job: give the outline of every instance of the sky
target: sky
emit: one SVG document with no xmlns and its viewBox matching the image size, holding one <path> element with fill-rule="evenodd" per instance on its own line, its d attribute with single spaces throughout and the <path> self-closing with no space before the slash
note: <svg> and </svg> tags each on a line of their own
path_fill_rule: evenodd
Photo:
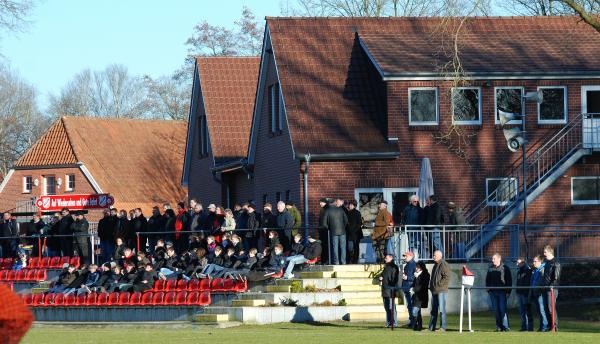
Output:
<svg viewBox="0 0 600 344">
<path fill-rule="evenodd" d="M 206 20 L 213 25 L 233 27 L 234 21 L 240 18 L 244 6 L 249 7 L 258 18 L 280 15 L 280 2 L 275 0 L 78 0 L 41 0 L 29 18 L 30 24 L 24 33 L 4 33 L 0 40 L 0 59 L 37 88 L 39 102 L 42 108 L 46 105 L 49 94 L 58 94 L 63 86 L 77 73 L 83 69 L 100 70 L 113 63 L 124 64 L 134 76 L 147 74 L 155 77 L 169 74 L 182 65 L 187 52 L 185 41 L 192 35 L 194 25 Z"/>
</svg>

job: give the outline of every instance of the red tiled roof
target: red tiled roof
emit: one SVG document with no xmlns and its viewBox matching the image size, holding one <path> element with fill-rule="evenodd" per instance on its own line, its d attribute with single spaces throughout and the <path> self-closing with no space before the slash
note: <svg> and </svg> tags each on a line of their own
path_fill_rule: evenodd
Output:
<svg viewBox="0 0 600 344">
<path fill-rule="evenodd" d="M 289 126 L 296 153 L 333 153 L 383 151 L 393 150 L 385 140 L 385 100 L 377 101 L 374 83 L 369 79 L 374 74 L 360 44 L 355 38 L 357 34 L 383 71 L 390 74 L 430 72 L 439 74 L 439 66 L 446 60 L 438 42 L 444 35 L 438 34 L 442 18 L 267 18 L 286 108 Z M 600 35 L 584 23 L 573 17 L 497 17 L 493 18 L 472 18 L 466 23 L 461 49 L 466 72 L 545 72 L 549 73 L 600 70 Z"/>
<path fill-rule="evenodd" d="M 65 116 L 55 122 L 46 134 L 39 139 L 14 166 L 21 168 L 32 166 L 39 166 L 83 163 L 104 193 L 110 193 L 115 197 L 116 207 L 135 204 L 148 213 L 152 205 L 167 201 L 173 202 L 183 200 L 187 190 L 180 185 L 179 180 L 181 175 L 187 127 L 187 122 L 181 121 L 115 119 Z"/>
<path fill-rule="evenodd" d="M 217 162 L 238 159 L 246 157 L 248 146 L 254 106 L 260 61 L 260 57 L 199 57 L 196 61 L 199 74 L 200 83 L 208 124 L 212 152 Z"/>
<path fill-rule="evenodd" d="M 461 63 L 465 72 L 474 74 L 563 75 L 571 73 L 580 73 L 600 72 L 600 34 L 590 26 L 575 17 L 477 17 L 466 20 L 459 37 L 459 47 Z M 440 18 L 408 18 L 400 20 L 393 20 L 383 32 L 367 28 L 359 31 L 359 37 L 386 76 L 413 76 L 417 74 L 439 74 L 442 66 L 449 62 L 449 46 L 452 42 L 447 35 L 440 33 L 444 24 Z"/>
</svg>

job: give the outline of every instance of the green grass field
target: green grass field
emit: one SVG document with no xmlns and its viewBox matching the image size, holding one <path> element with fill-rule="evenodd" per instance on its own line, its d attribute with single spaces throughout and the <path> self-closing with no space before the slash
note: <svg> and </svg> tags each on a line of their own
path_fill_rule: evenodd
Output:
<svg viewBox="0 0 600 344">
<path fill-rule="evenodd" d="M 383 324 L 369 323 L 355 323 L 337 322 L 331 323 L 297 324 L 285 323 L 265 326 L 249 325 L 226 328 L 218 328 L 196 325 L 179 325 L 154 327 L 146 325 L 141 327 L 127 326 L 45 326 L 32 328 L 24 339 L 22 343 L 116 343 L 131 342 L 147 344 L 156 343 L 195 343 L 209 341 L 216 343 L 264 343 L 293 344 L 324 343 L 328 344 L 341 343 L 369 344 L 380 343 L 425 343 L 429 344 L 440 343 L 502 343 L 521 344 L 530 343 L 600 343 L 600 324 L 597 320 L 600 311 L 597 305 L 592 307 L 564 309 L 560 322 L 561 331 L 557 333 L 518 332 L 496 333 L 493 320 L 490 313 L 479 313 L 474 318 L 473 325 L 476 333 L 458 333 L 458 316 L 449 316 L 449 331 L 445 333 L 417 332 L 406 329 L 397 329 L 393 331 L 383 328 Z M 519 329 L 518 314 L 513 310 L 510 319 L 513 329 Z"/>
</svg>

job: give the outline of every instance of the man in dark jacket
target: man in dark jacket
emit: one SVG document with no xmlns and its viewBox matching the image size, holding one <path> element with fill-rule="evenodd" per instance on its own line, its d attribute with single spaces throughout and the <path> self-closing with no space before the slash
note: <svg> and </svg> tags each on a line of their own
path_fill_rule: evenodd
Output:
<svg viewBox="0 0 600 344">
<path fill-rule="evenodd" d="M 139 249 L 145 251 L 146 251 L 147 235 L 142 234 L 148 232 L 147 225 L 147 220 L 142 211 L 141 208 L 134 208 L 134 217 L 131 221 L 131 225 L 135 242 L 137 247 L 137 233 L 142 233 L 139 237 L 140 246 Z"/>
<path fill-rule="evenodd" d="M 381 284 L 383 301 L 386 314 L 386 327 L 391 327 L 389 326 L 397 327 L 397 315 L 394 303 L 399 276 L 399 268 L 394 262 L 393 254 L 388 254 L 384 257 L 385 265 L 382 274 L 379 279 Z"/>
<path fill-rule="evenodd" d="M 438 202 L 437 196 L 431 195 L 427 200 L 427 205 L 424 209 L 425 217 L 426 218 L 425 225 L 431 226 L 426 228 L 427 231 L 430 231 L 431 239 L 431 252 L 438 250 L 444 254 L 444 248 L 442 242 L 441 235 L 440 226 L 444 224 L 444 218 L 442 209 Z"/>
<path fill-rule="evenodd" d="M 0 236 L 7 237 L 16 238 L 14 239 L 0 239 L 0 257 L 8 258 L 9 257 L 13 257 L 16 253 L 18 246 L 18 227 L 16 221 L 12 219 L 12 213 L 6 212 L 0 222 Z"/>
<path fill-rule="evenodd" d="M 109 262 L 114 252 L 115 233 L 114 230 L 115 226 L 113 217 L 111 217 L 110 210 L 104 210 L 103 214 L 104 214 L 103 218 L 99 220 L 98 225 L 98 236 L 100 240 L 100 246 L 101 254 L 100 258 L 102 263 Z"/>
<path fill-rule="evenodd" d="M 423 208 L 420 207 L 418 195 L 412 195 L 409 200 L 409 204 L 404 209 L 402 213 L 402 224 L 410 227 L 407 227 L 408 232 L 407 233 L 409 240 L 409 249 L 414 253 L 417 258 L 421 255 L 421 248 L 424 244 L 420 233 L 421 227 L 417 227 L 425 223 Z"/>
<path fill-rule="evenodd" d="M 507 314 L 507 299 L 510 294 L 512 285 L 512 275 L 510 270 L 506 265 L 502 264 L 502 257 L 497 253 L 492 256 L 492 263 L 488 269 L 486 276 L 486 287 L 501 288 L 507 288 L 505 289 L 489 289 L 488 292 L 490 298 L 496 321 L 496 331 L 501 332 L 509 331 L 509 329 L 504 323 L 504 319 Z"/>
<path fill-rule="evenodd" d="M 161 215 L 158 207 L 154 206 L 152 209 L 152 216 L 148 219 L 146 228 L 148 232 L 155 234 L 148 234 L 148 239 L 149 253 L 153 254 L 157 243 L 157 239 L 162 238 L 162 234 L 157 234 L 165 231 L 165 217 Z"/>
<path fill-rule="evenodd" d="M 517 289 L 516 293 L 518 298 L 521 321 L 521 327 L 520 331 L 533 331 L 533 325 L 532 306 L 529 300 L 529 289 Z M 517 263 L 518 268 L 517 275 L 517 287 L 529 287 L 531 283 L 532 270 L 523 258 L 518 258 Z"/>
<path fill-rule="evenodd" d="M 354 200 L 350 200 L 348 204 L 348 210 L 347 215 L 348 219 L 348 223 L 346 231 L 347 246 L 348 252 L 348 261 L 350 264 L 354 264 L 358 263 L 359 245 L 360 241 L 363 237 L 362 228 L 363 220 L 360 211 L 356 210 L 357 202 Z"/>
<path fill-rule="evenodd" d="M 284 278 L 289 279 L 293 278 L 293 270 L 296 264 L 303 264 L 310 260 L 320 257 L 322 249 L 321 242 L 309 234 L 308 241 L 308 246 L 304 247 L 301 253 L 297 255 L 290 256 L 286 258 L 287 267 L 285 271 Z"/>
<path fill-rule="evenodd" d="M 291 248 L 292 240 L 292 230 L 294 225 L 294 221 L 292 216 L 288 210 L 286 209 L 285 202 L 279 201 L 277 204 L 277 216 L 276 218 L 279 237 L 283 240 L 282 244 L 286 250 Z"/>
<path fill-rule="evenodd" d="M 77 254 L 81 259 L 82 263 L 86 264 L 90 263 L 90 246 L 89 228 L 89 224 L 87 220 L 83 214 L 80 213 L 75 215 L 75 219 L 72 225 L 72 230 L 75 236 L 73 239 L 74 247 Z"/>
<path fill-rule="evenodd" d="M 157 278 L 157 272 L 153 268 L 152 263 L 147 263 L 143 268 L 138 271 L 136 278 L 133 282 L 133 292 L 143 292 L 152 289 Z"/>
<path fill-rule="evenodd" d="M 292 216 L 293 220 L 294 220 L 294 224 L 292 232 L 292 236 L 293 236 L 299 233 L 303 235 L 304 236 L 305 235 L 304 231 L 301 231 L 302 221 L 302 216 L 301 214 L 293 202 L 287 201 L 286 203 L 286 207 Z"/>
<path fill-rule="evenodd" d="M 61 256 L 73 256 L 73 237 L 63 237 L 69 235 L 73 235 L 72 225 L 74 221 L 72 217 L 68 208 L 63 208 L 61 212 L 62 217 L 58 224 L 58 235 L 63 235 L 60 238 Z"/>
<path fill-rule="evenodd" d="M 329 206 L 324 215 L 323 224 L 330 234 L 333 263 L 335 265 L 346 264 L 346 228 L 348 224 L 348 219 L 345 212 L 340 205 L 335 204 L 330 206 Z"/>
<path fill-rule="evenodd" d="M 414 277 L 412 287 L 410 291 L 412 298 L 412 308 L 410 311 L 414 320 L 413 331 L 423 331 L 422 321 L 421 309 L 428 307 L 429 292 L 428 288 L 430 280 L 430 276 L 425 264 L 421 261 L 416 263 Z"/>
<path fill-rule="evenodd" d="M 432 296 L 432 306 L 429 327 L 430 332 L 436 330 L 438 315 L 439 315 L 441 323 L 440 331 L 445 332 L 447 327 L 446 312 L 446 303 L 448 292 L 448 288 L 450 281 L 450 275 L 451 271 L 449 265 L 443 258 L 442 252 L 438 250 L 434 252 L 433 259 L 435 263 L 433 267 L 429 286 Z"/>
<path fill-rule="evenodd" d="M 405 263 L 403 268 L 402 281 L 401 285 L 404 296 L 406 308 L 409 313 L 409 321 L 408 328 L 414 328 L 415 323 L 415 319 L 412 313 L 412 299 L 410 294 L 410 290 L 413 285 L 414 276 L 416 268 L 416 263 L 414 260 L 414 254 L 410 251 L 404 253 L 403 256 Z"/>
<path fill-rule="evenodd" d="M 328 231 L 324 224 L 325 217 L 325 213 L 329 206 L 329 200 L 326 198 L 321 198 L 319 201 L 319 218 L 318 223 L 319 227 L 319 232 L 318 236 L 322 243 L 322 249 L 321 262 L 329 264 L 329 246 L 330 244 L 328 238 Z"/>
<path fill-rule="evenodd" d="M 175 233 L 175 243 L 176 251 L 181 254 L 189 249 L 189 233 L 185 233 L 190 231 L 191 218 L 189 212 L 187 211 L 183 202 L 179 202 L 177 205 L 177 214 L 176 218 L 175 229 L 177 233 Z"/>
<path fill-rule="evenodd" d="M 247 252 L 251 248 L 263 249 L 258 247 L 258 240 L 257 240 L 260 235 L 261 222 L 261 218 L 260 213 L 256 213 L 256 206 L 253 204 L 248 204 L 247 211 L 247 218 L 246 223 L 248 231 L 242 234 L 244 238 L 243 242 L 244 248 Z"/>
<path fill-rule="evenodd" d="M 556 259 L 554 255 L 554 249 L 548 245 L 544 247 L 545 267 L 544 266 L 543 284 L 544 286 L 551 287 L 559 286 L 560 284 L 561 265 Z M 558 289 L 550 288 L 543 293 L 546 309 L 545 309 L 549 325 L 549 331 L 558 330 L 558 317 L 556 309 L 556 302 L 558 295 Z"/>
</svg>

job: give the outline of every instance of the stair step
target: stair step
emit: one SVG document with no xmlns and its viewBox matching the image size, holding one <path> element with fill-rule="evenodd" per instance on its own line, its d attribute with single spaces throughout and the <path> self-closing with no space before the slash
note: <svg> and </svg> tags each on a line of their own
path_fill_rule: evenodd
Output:
<svg viewBox="0 0 600 344">
<path fill-rule="evenodd" d="M 227 314 L 200 314 L 195 316 L 195 320 L 196 322 L 207 323 L 229 322 L 229 315 Z"/>
<path fill-rule="evenodd" d="M 347 305 L 383 305 L 383 300 L 381 297 L 375 298 L 371 297 L 367 297 L 365 298 L 356 298 L 350 299 L 344 298 L 345 300 Z"/>
<path fill-rule="evenodd" d="M 233 300 L 232 303 L 232 307 L 249 307 L 262 306 L 266 304 L 265 300 L 263 299 L 252 299 L 250 300 L 246 299 L 244 300 Z"/>
<path fill-rule="evenodd" d="M 378 289 L 378 291 L 367 291 L 349 292 L 345 292 L 343 293 L 343 297 L 347 300 L 353 299 L 370 298 L 381 298 L 381 293 Z"/>
<path fill-rule="evenodd" d="M 340 289 L 343 292 L 366 291 L 380 291 L 380 286 L 378 285 L 368 284 L 364 284 L 362 285 L 341 285 Z"/>
<path fill-rule="evenodd" d="M 331 266 L 333 270 L 333 271 L 340 272 L 377 272 L 383 269 L 383 265 L 375 264 L 352 264 L 350 265 L 333 265 Z"/>
<path fill-rule="evenodd" d="M 305 272 L 301 272 L 300 277 L 303 279 L 312 279 L 325 278 L 329 278 L 333 277 L 334 272 L 332 271 L 303 271 Z"/>
<path fill-rule="evenodd" d="M 266 287 L 266 291 L 269 293 L 278 293 L 280 292 L 287 293 L 291 292 L 291 286 L 289 285 L 270 285 Z"/>
<path fill-rule="evenodd" d="M 335 275 L 336 278 L 360 278 L 371 279 L 374 273 L 375 272 L 363 271 L 335 271 L 334 275 Z"/>
</svg>

